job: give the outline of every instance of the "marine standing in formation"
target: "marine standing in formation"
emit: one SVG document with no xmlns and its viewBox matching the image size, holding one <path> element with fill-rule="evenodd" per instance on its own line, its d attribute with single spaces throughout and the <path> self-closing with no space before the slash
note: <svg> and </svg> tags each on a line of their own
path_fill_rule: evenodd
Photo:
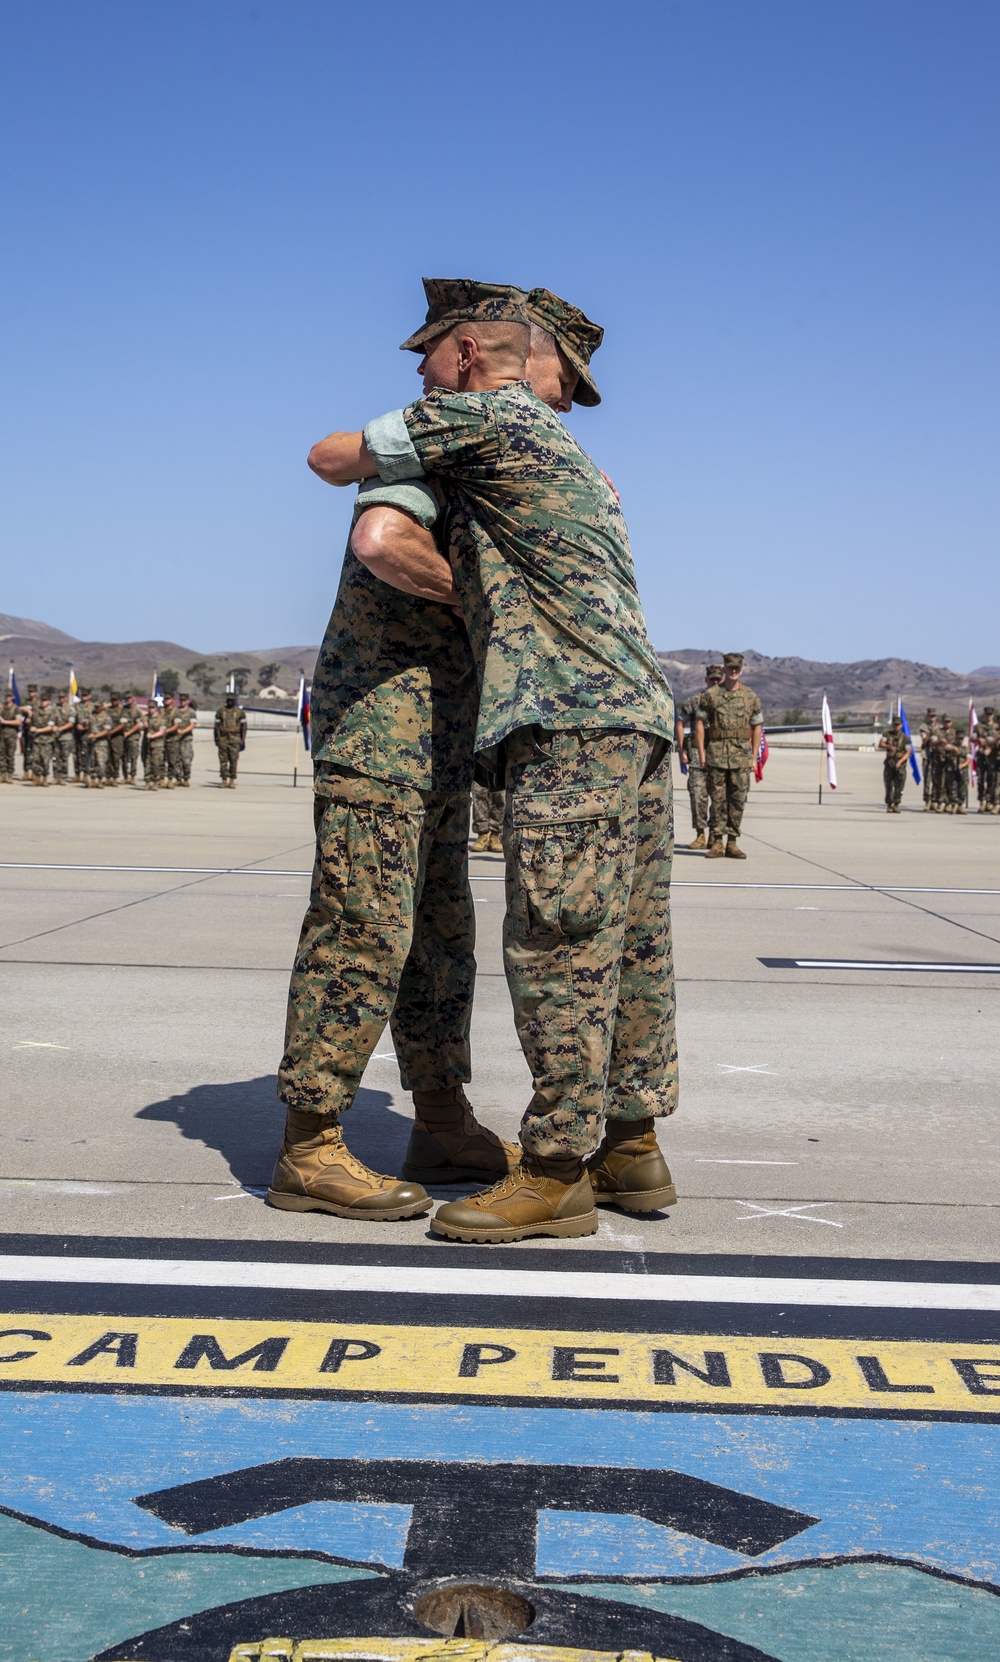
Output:
<svg viewBox="0 0 1000 1662">
<path fill-rule="evenodd" d="M 973 736 L 977 746 L 976 764 L 978 805 L 981 812 L 991 814 L 1000 813 L 1000 720 L 994 706 L 985 706 L 982 718 L 974 725 Z"/>
<path fill-rule="evenodd" d="M 13 694 L 8 690 L 0 707 L 0 783 L 13 783 L 21 720 L 18 708 L 14 701 Z"/>
<path fill-rule="evenodd" d="M 886 811 L 890 813 L 901 813 L 901 801 L 907 765 L 912 749 L 911 740 L 903 729 L 901 719 L 898 715 L 892 718 L 889 732 L 881 737 L 877 748 L 886 752 L 883 767 Z"/>
<path fill-rule="evenodd" d="M 239 755 L 245 745 L 247 725 L 245 712 L 238 706 L 235 694 L 227 694 L 224 705 L 215 712 L 214 736 L 219 758 L 221 788 L 235 789 Z"/>
<path fill-rule="evenodd" d="M 759 751 L 762 728 L 762 711 L 759 696 L 741 683 L 743 656 L 737 653 L 724 654 L 722 684 L 707 688 L 700 698 L 696 718 L 696 746 L 701 767 L 707 766 L 712 820 L 711 838 L 706 857 L 747 858 L 738 845 L 745 803 L 749 792 L 751 771 Z"/>
<path fill-rule="evenodd" d="M 692 850 L 705 849 L 711 821 L 711 802 L 707 772 L 700 757 L 696 740 L 696 728 L 697 714 L 703 694 L 695 693 L 677 708 L 675 739 L 678 754 L 687 771 L 687 783 L 694 839 L 688 846 Z M 720 685 L 723 675 L 722 665 L 711 664 L 704 667 L 706 688 Z"/>
<path fill-rule="evenodd" d="M 60 692 L 55 703 L 31 683 L 30 699 L 18 706 L 8 688 L 0 717 L 0 783 L 13 783 L 19 744 L 24 760 L 24 784 L 65 786 L 72 777 L 85 788 L 102 788 L 136 782 L 140 756 L 144 765 L 145 789 L 190 786 L 197 709 L 188 694 L 182 694 L 176 707 L 171 697 L 144 710 L 133 695 L 112 694 L 107 702 L 95 698 L 83 687 L 74 701 L 66 691 Z M 246 713 L 237 709 L 225 722 L 233 728 L 236 756 L 246 735 Z M 235 777 L 236 761 L 224 743 L 225 778 Z M 227 708 L 235 707 L 236 699 L 227 699 Z"/>
</svg>

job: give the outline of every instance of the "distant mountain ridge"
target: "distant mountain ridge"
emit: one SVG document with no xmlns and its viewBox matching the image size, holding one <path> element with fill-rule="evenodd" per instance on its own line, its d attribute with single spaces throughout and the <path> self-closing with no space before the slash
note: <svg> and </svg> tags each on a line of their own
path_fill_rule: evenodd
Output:
<svg viewBox="0 0 1000 1662">
<path fill-rule="evenodd" d="M 270 679 L 292 694 L 302 673 L 311 678 L 319 648 L 313 644 L 201 654 L 176 642 L 156 640 L 125 643 L 85 642 L 43 623 L 0 613 L 0 646 L 15 663 L 22 691 L 29 680 L 45 685 L 66 685 L 71 662 L 81 685 L 148 689 L 157 670 L 176 669 L 182 688 L 201 698 L 216 696 L 231 668 L 247 668 L 256 687 L 263 666 L 279 666 Z M 895 657 L 846 663 L 813 661 L 793 656 L 769 656 L 744 648 L 745 680 L 760 696 L 766 713 L 775 722 L 787 713 L 802 710 L 805 721 L 818 712 L 825 691 L 835 714 L 869 715 L 887 709 L 890 699 L 900 694 L 910 705 L 910 715 L 919 716 L 929 703 L 957 715 L 969 702 L 1000 704 L 1000 666 L 987 665 L 966 674 Z M 684 698 L 703 684 L 703 664 L 722 661 L 721 648 L 680 648 L 657 653 L 676 696 Z M 187 673 L 199 664 L 206 664 L 215 683 L 209 695 Z"/>
</svg>

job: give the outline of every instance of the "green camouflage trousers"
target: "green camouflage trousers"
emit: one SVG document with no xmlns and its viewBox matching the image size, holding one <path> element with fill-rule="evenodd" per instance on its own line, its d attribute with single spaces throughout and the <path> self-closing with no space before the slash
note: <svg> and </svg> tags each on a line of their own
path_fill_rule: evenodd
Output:
<svg viewBox="0 0 1000 1662">
<path fill-rule="evenodd" d="M 476 836 L 493 832 L 500 836 L 502 828 L 505 800 L 505 796 L 502 790 L 490 790 L 485 786 L 474 783 L 472 791 L 472 829 Z"/>
<path fill-rule="evenodd" d="M 220 776 L 223 781 L 236 779 L 240 752 L 240 744 L 238 736 L 228 736 L 224 734 L 216 739 L 219 762 Z"/>
<path fill-rule="evenodd" d="M 353 1102 L 369 1059 L 389 1021 L 404 1090 L 440 1089 L 471 1080 L 469 1034 L 475 978 L 475 915 L 468 877 L 469 793 L 424 792 L 334 768 L 321 768 L 315 780 L 316 855 L 310 895 L 290 981 L 284 1054 L 279 1069 L 278 1097 L 288 1106 L 302 1111 L 345 1111 Z"/>
<path fill-rule="evenodd" d="M 12 728 L 0 729 L 0 773 L 14 775 L 18 738 L 17 730 Z"/>
<path fill-rule="evenodd" d="M 743 814 L 750 787 L 750 770 L 713 767 L 707 768 L 711 807 L 712 838 L 721 838 L 727 835 L 735 839 L 739 837 Z"/>
<path fill-rule="evenodd" d="M 73 734 L 69 732 L 56 736 L 53 757 L 53 768 L 54 776 L 58 778 L 67 779 L 70 773 L 70 762 L 75 760 L 75 746 Z"/>
<path fill-rule="evenodd" d="M 883 763 L 883 773 L 885 792 L 885 802 L 887 808 L 894 808 L 900 806 L 905 780 L 905 769 L 901 769 L 895 762 L 888 759 Z"/>
<path fill-rule="evenodd" d="M 598 1145 L 603 1115 L 622 1120 L 668 1115 L 676 1109 L 678 1088 L 674 982 L 669 898 L 673 841 L 671 750 L 664 740 L 627 730 L 554 732 L 531 728 L 518 730 L 505 741 L 507 906 L 504 928 L 504 961 L 518 1035 L 533 1078 L 534 1094 L 522 1120 L 521 1141 L 525 1149 L 546 1157 L 585 1156 Z"/>
<path fill-rule="evenodd" d="M 687 780 L 692 826 L 696 835 L 705 832 L 709 825 L 711 801 L 709 791 L 707 771 L 696 765 L 689 765 Z"/>
<path fill-rule="evenodd" d="M 33 776 L 38 779 L 48 779 L 53 758 L 54 740 L 52 736 L 34 737 L 31 748 L 31 771 Z"/>
</svg>

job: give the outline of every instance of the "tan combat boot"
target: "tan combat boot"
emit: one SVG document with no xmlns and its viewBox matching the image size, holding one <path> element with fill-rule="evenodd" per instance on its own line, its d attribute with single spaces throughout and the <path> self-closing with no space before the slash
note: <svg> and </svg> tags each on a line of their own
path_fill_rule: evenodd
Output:
<svg viewBox="0 0 1000 1662">
<path fill-rule="evenodd" d="M 736 837 L 729 836 L 726 844 L 725 853 L 726 857 L 738 859 L 747 859 L 746 853 L 739 848 Z"/>
<path fill-rule="evenodd" d="M 606 1120 L 603 1142 L 587 1164 L 597 1204 L 613 1203 L 630 1212 L 650 1212 L 676 1203 L 676 1189 L 656 1138 L 654 1120 L 650 1117 L 640 1120 Z"/>
<path fill-rule="evenodd" d="M 413 1091 L 415 1118 L 402 1168 L 403 1178 L 420 1183 L 444 1183 L 491 1180 L 517 1167 L 521 1158 L 520 1146 L 505 1141 L 478 1123 L 461 1085 L 434 1091 Z"/>
<path fill-rule="evenodd" d="M 698 832 L 694 840 L 687 845 L 689 849 L 694 850 L 706 848 L 706 839 L 704 831 Z"/>
<path fill-rule="evenodd" d="M 334 1115 L 320 1115 L 288 1109 L 285 1133 L 267 1197 L 269 1204 L 280 1209 L 295 1211 L 324 1211 L 340 1217 L 371 1221 L 391 1221 L 418 1216 L 430 1209 L 432 1201 L 421 1186 L 374 1173 L 348 1151 L 340 1126 Z"/>
<path fill-rule="evenodd" d="M 487 831 L 478 836 L 471 846 L 470 853 L 484 853 L 489 851 L 490 836 Z"/>
<path fill-rule="evenodd" d="M 714 836 L 707 849 L 706 858 L 716 858 L 723 857 L 725 852 L 721 836 L 716 839 Z"/>
<path fill-rule="evenodd" d="M 503 853 L 503 848 L 502 840 L 499 833 L 492 832 L 489 837 L 488 851 L 494 853 Z"/>
<path fill-rule="evenodd" d="M 542 1160 L 524 1153 L 521 1164 L 491 1187 L 464 1200 L 442 1204 L 431 1221 L 431 1232 L 457 1241 L 495 1243 L 514 1241 L 537 1235 L 570 1238 L 596 1233 L 599 1221 L 589 1174 L 577 1161 Z"/>
</svg>

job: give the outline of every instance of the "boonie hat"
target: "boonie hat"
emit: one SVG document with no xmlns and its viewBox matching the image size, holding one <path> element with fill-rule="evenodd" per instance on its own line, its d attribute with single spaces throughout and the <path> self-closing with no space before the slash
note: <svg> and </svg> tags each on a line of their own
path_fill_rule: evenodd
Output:
<svg viewBox="0 0 1000 1662">
<path fill-rule="evenodd" d="M 595 406 L 601 402 L 601 397 L 589 369 L 590 360 L 603 341 L 604 330 L 587 318 L 583 312 L 547 289 L 535 288 L 527 294 L 525 306 L 529 319 L 554 337 L 559 347 L 578 373 L 579 379 L 572 401 L 583 406 Z"/>
<path fill-rule="evenodd" d="M 417 331 L 401 344 L 400 350 L 422 351 L 426 344 L 461 321 L 504 321 L 529 323 L 525 308 L 525 291 L 515 286 L 480 282 L 469 279 L 424 279 L 423 285 L 428 304 L 425 322 Z"/>
</svg>

